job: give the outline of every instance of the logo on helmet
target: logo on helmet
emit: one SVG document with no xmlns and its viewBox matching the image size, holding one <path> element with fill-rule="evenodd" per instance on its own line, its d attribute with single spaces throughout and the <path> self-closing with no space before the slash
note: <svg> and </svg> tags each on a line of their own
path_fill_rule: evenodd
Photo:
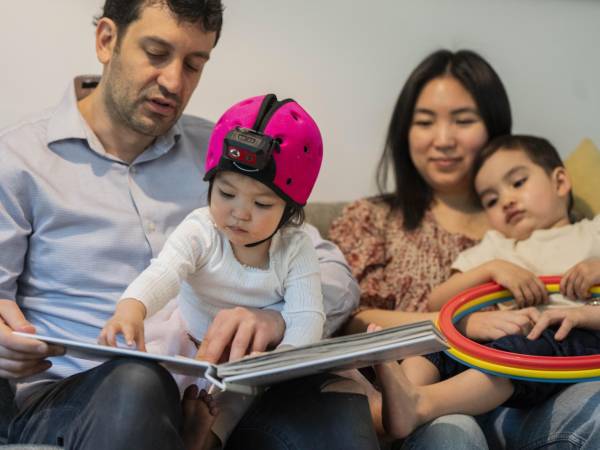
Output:
<svg viewBox="0 0 600 450">
<path fill-rule="evenodd" d="M 224 157 L 237 163 L 236 166 L 243 165 L 249 167 L 240 169 L 245 171 L 252 170 L 260 170 L 264 169 L 270 160 L 273 151 L 277 145 L 276 141 L 260 132 L 245 128 L 237 127 L 228 133 L 224 140 L 225 148 Z"/>
</svg>

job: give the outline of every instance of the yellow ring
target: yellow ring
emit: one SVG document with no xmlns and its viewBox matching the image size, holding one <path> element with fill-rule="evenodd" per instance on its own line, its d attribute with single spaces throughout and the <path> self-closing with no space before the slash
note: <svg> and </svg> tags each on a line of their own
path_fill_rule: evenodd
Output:
<svg viewBox="0 0 600 450">
<path fill-rule="evenodd" d="M 570 370 L 572 371 L 560 370 L 553 371 L 549 370 L 541 370 L 518 368 L 510 366 L 500 365 L 476 358 L 461 352 L 454 348 L 448 348 L 447 352 L 451 354 L 461 361 L 463 361 L 475 368 L 479 368 L 490 371 L 511 376 L 516 376 L 525 378 L 552 379 L 579 379 L 600 377 L 600 369 Z"/>
<path fill-rule="evenodd" d="M 465 304 L 455 311 L 453 317 L 460 315 L 464 311 L 473 307 L 489 301 L 509 296 L 512 297 L 512 294 L 507 290 L 500 291 L 485 295 L 477 298 Z M 546 287 L 549 294 L 558 293 L 560 290 L 560 284 L 547 284 Z M 591 290 L 592 293 L 600 293 L 600 287 L 593 287 Z"/>
</svg>

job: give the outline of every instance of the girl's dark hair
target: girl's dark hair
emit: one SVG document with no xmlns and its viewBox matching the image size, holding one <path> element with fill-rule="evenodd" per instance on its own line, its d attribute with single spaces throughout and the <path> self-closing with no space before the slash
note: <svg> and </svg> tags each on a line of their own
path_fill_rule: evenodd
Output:
<svg viewBox="0 0 600 450">
<path fill-rule="evenodd" d="M 305 219 L 305 214 L 304 207 L 294 204 L 287 202 L 282 217 L 282 223 L 279 224 L 278 229 L 282 228 L 286 226 L 300 226 L 304 223 Z M 209 203 L 210 205 L 213 186 L 215 177 L 214 177 L 209 180 L 209 186 L 207 196 L 208 205 Z"/>
<path fill-rule="evenodd" d="M 215 46 L 220 36 L 223 22 L 223 6 L 221 0 L 106 0 L 104 5 L 102 14 L 93 21 L 96 25 L 99 19 L 105 17 L 114 21 L 117 26 L 119 31 L 117 43 L 121 43 L 121 39 L 125 34 L 126 30 L 130 24 L 139 18 L 143 8 L 157 4 L 164 4 L 176 16 L 178 20 L 193 23 L 200 21 L 202 27 L 205 32 L 216 32 Z"/>
<path fill-rule="evenodd" d="M 565 167 L 559 153 L 556 149 L 547 139 L 529 135 L 503 135 L 495 138 L 488 142 L 475 157 L 472 166 L 472 176 L 473 180 L 485 162 L 493 155 L 499 151 L 510 150 L 523 151 L 535 165 L 541 167 L 549 176 L 557 167 Z M 572 192 L 570 192 L 568 202 L 568 214 L 571 215 L 573 204 L 573 199 Z"/>
<path fill-rule="evenodd" d="M 416 67 L 407 80 L 397 100 L 389 126 L 384 151 L 378 165 L 376 179 L 381 198 L 394 210 L 399 210 L 403 216 L 403 225 L 406 230 L 414 230 L 419 226 L 433 199 L 433 193 L 431 188 L 415 168 L 410 156 L 408 138 L 417 99 L 425 85 L 433 79 L 446 75 L 454 76 L 473 97 L 490 138 L 510 133 L 512 125 L 512 118 L 508 97 L 500 78 L 491 66 L 478 54 L 469 50 L 461 50 L 454 52 L 447 50 L 440 50 L 431 54 Z M 392 167 L 396 186 L 395 192 L 390 193 L 387 188 L 390 165 Z"/>
</svg>

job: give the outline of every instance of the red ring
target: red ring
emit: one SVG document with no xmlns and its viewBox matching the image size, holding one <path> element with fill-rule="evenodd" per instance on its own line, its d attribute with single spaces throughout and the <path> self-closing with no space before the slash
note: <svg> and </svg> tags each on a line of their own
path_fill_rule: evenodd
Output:
<svg viewBox="0 0 600 450">
<path fill-rule="evenodd" d="M 520 368 L 543 370 L 575 370 L 600 368 L 600 355 L 564 357 L 553 357 L 518 354 L 490 348 L 477 343 L 462 335 L 454 326 L 452 319 L 458 309 L 467 303 L 477 298 L 506 289 L 496 283 L 491 282 L 468 290 L 458 295 L 445 304 L 441 310 L 438 321 L 440 329 L 451 345 L 463 353 L 496 364 Z M 552 277 L 539 277 L 544 284 L 560 284 L 560 277 L 554 276 Z"/>
</svg>

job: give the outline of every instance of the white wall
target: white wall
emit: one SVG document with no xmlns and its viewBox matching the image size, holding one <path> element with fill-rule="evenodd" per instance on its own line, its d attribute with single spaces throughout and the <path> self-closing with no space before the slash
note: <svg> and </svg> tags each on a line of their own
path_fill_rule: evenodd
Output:
<svg viewBox="0 0 600 450">
<path fill-rule="evenodd" d="M 298 99 L 321 125 L 326 147 L 325 164 L 312 200 L 347 200 L 374 193 L 374 170 L 382 148 L 389 116 L 401 86 L 411 70 L 426 54 L 441 47 L 474 49 L 486 57 L 498 71 L 507 88 L 513 107 L 515 131 L 547 136 L 565 156 L 584 136 L 600 142 L 600 2 L 591 0 L 366 0 L 224 0 L 226 7 L 224 32 L 187 111 L 215 120 L 227 106 L 244 97 L 269 92 Z M 73 74 L 101 72 L 94 54 L 92 16 L 99 12 L 102 0 L 1 0 L 0 5 L 0 53 L 3 62 L 0 71 L 0 128 L 24 115 L 57 103 Z"/>
</svg>

